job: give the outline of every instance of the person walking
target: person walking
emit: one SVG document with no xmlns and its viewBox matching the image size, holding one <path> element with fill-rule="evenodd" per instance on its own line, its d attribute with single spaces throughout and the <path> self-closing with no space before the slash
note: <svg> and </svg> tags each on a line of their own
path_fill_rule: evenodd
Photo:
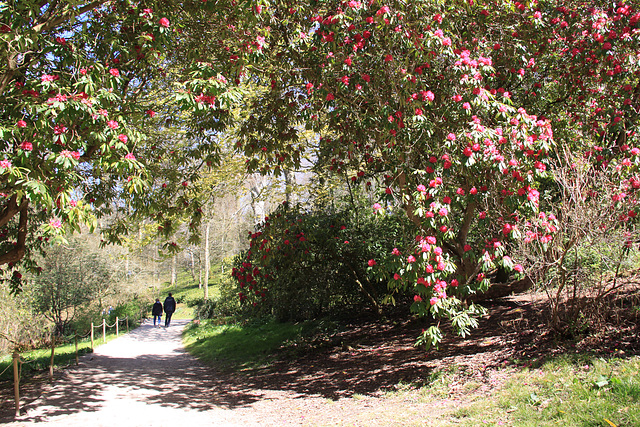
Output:
<svg viewBox="0 0 640 427">
<path fill-rule="evenodd" d="M 160 324 L 163 311 L 163 307 L 162 304 L 158 298 L 157 297 L 156 301 L 153 306 L 152 311 L 154 327 L 156 327 L 156 319 L 157 321 L 157 327 L 160 327 Z"/>
<path fill-rule="evenodd" d="M 170 292 L 164 302 L 165 322 L 165 327 L 169 327 L 172 315 L 175 311 L 176 307 L 176 303 L 174 298 L 173 298 L 171 293 Z"/>
</svg>

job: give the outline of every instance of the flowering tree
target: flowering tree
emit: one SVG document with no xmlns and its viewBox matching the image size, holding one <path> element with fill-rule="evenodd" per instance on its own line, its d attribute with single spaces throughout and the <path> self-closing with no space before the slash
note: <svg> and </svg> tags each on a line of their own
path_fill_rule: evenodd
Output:
<svg viewBox="0 0 640 427">
<path fill-rule="evenodd" d="M 2 5 L 1 44 L 3 63 L 0 85 L 2 91 L 1 152 L 0 180 L 2 191 L 0 222 L 5 234 L 0 253 L 0 265 L 20 261 L 31 246 L 26 239 L 39 240 L 60 234 L 65 226 L 78 229 L 80 222 L 90 222 L 91 206 L 103 206 L 117 194 L 140 191 L 144 186 L 143 168 L 133 152 L 143 137 L 137 126 L 154 115 L 153 111 L 133 102 L 142 92 L 162 56 L 158 48 L 165 44 L 170 24 L 169 19 L 153 14 L 151 9 L 132 10 L 124 3 L 95 2 L 75 5 L 27 2 L 19 5 Z"/>
<path fill-rule="evenodd" d="M 459 333 L 466 334 L 477 309 L 464 303 L 465 298 L 489 287 L 488 273 L 498 266 L 519 273 L 524 270 L 507 253 L 511 241 L 522 237 L 545 243 L 553 239 L 553 220 L 538 228 L 530 220 L 549 207 L 541 197 L 540 182 L 554 183 L 546 168 L 558 145 L 581 151 L 598 145 L 596 163 L 620 166 L 621 186 L 631 188 L 638 153 L 630 149 L 636 140 L 638 83 L 638 12 L 625 3 L 596 5 L 571 2 L 559 7 L 553 2 L 520 2 L 465 3 L 348 1 L 301 4 L 292 7 L 276 2 L 256 12 L 260 20 L 272 26 L 260 45 L 265 59 L 277 59 L 267 82 L 272 90 L 253 106 L 255 112 L 245 126 L 244 150 L 252 159 L 248 166 L 266 173 L 279 173 L 286 165 L 297 164 L 304 148 L 296 139 L 302 125 L 322 133 L 316 155 L 326 168 L 357 182 L 372 182 L 381 191 L 380 202 L 372 207 L 383 216 L 392 207 L 402 207 L 419 230 L 413 247 L 396 249 L 394 259 L 378 266 L 395 272 L 391 289 L 411 289 L 415 294 L 414 312 L 448 318 Z M 442 336 L 438 326 L 424 332 L 420 341 L 436 345 Z M 274 25 L 286 18 L 287 27 Z M 555 187 L 546 185 L 552 196 Z"/>
<path fill-rule="evenodd" d="M 0 5 L 0 51 L 1 55 L 0 84 L 2 111 L 0 131 L 0 265 L 8 264 L 10 270 L 20 261 L 25 266 L 35 268 L 29 255 L 52 236 L 61 236 L 65 230 L 78 230 L 83 222 L 95 227 L 96 217 L 105 216 L 105 239 L 118 242 L 127 233 L 130 221 L 162 211 L 170 215 L 190 216 L 195 227 L 200 216 L 199 204 L 186 203 L 192 183 L 199 179 L 199 171 L 215 163 L 219 155 L 212 141 L 226 123 L 228 100 L 237 98 L 224 75 L 191 84 L 200 94 L 183 93 L 182 97 L 196 98 L 197 107 L 182 117 L 173 91 L 174 69 L 212 71 L 200 62 L 190 63 L 191 55 L 174 56 L 177 47 L 194 42 L 198 27 L 190 24 L 215 12 L 199 3 L 149 3 L 137 5 L 127 0 L 65 3 L 28 1 Z M 15 286 L 19 286 L 20 273 L 16 270 L 12 277 Z M 237 37 L 218 49 L 223 50 L 241 39 Z M 150 127 L 164 129 L 164 133 L 150 133 Z M 170 127 L 174 131 L 171 138 L 165 137 Z M 207 122 L 200 113 L 207 109 Z M 180 29 L 189 28 L 188 38 Z M 199 55 L 199 51 L 192 49 L 188 53 Z M 224 68 L 231 73 L 235 65 Z"/>
</svg>

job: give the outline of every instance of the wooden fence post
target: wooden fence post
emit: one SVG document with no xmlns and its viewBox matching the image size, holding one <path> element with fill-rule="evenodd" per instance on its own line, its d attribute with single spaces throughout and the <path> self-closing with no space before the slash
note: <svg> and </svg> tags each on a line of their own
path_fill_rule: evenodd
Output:
<svg viewBox="0 0 640 427">
<path fill-rule="evenodd" d="M 128 315 L 126 318 L 126 323 L 127 333 L 129 333 L 129 324 Z"/>
<path fill-rule="evenodd" d="M 74 335 L 75 347 L 75 359 L 76 365 L 79 365 L 78 348 L 78 335 L 76 334 Z"/>
<path fill-rule="evenodd" d="M 116 328 L 116 337 L 120 336 L 119 335 L 119 320 L 117 316 L 116 317 L 116 321 L 115 319 L 116 326 L 115 324 Z"/>
<path fill-rule="evenodd" d="M 13 353 L 13 359 L 14 381 L 14 385 L 15 407 L 15 415 L 16 417 L 20 416 L 20 404 L 19 385 L 20 381 L 19 368 L 19 354 L 16 350 Z"/>
<path fill-rule="evenodd" d="M 90 334 L 91 338 L 91 352 L 95 351 L 94 350 L 94 324 L 95 323 L 91 322 L 91 330 Z"/>
<path fill-rule="evenodd" d="M 103 317 L 102 328 L 103 343 L 106 343 L 106 321 Z"/>
<path fill-rule="evenodd" d="M 49 377 L 51 381 L 53 378 L 54 363 L 55 345 L 55 334 L 52 333 L 51 342 L 51 354 L 50 358 Z"/>
</svg>

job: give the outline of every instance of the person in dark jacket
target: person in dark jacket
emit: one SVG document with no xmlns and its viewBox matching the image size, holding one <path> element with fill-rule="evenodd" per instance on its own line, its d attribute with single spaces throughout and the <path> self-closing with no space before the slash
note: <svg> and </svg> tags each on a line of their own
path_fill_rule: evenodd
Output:
<svg viewBox="0 0 640 427">
<path fill-rule="evenodd" d="M 169 327 L 172 315 L 174 312 L 176 308 L 176 303 L 174 298 L 173 298 L 171 293 L 169 293 L 167 298 L 166 298 L 164 302 L 165 322 L 165 327 Z"/>
<path fill-rule="evenodd" d="M 157 326 L 160 327 L 160 324 L 163 311 L 163 307 L 162 304 L 159 299 L 156 299 L 156 301 L 153 306 L 152 311 L 154 326 L 155 328 L 156 324 L 156 319 L 157 321 Z"/>
</svg>

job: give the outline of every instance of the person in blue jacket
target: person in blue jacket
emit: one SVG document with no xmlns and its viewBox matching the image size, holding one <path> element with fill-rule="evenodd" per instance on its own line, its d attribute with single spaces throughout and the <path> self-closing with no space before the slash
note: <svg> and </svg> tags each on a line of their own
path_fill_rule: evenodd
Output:
<svg viewBox="0 0 640 427">
<path fill-rule="evenodd" d="M 160 324 L 163 311 L 163 307 L 162 304 L 159 299 L 156 299 L 156 301 L 153 306 L 152 311 L 154 326 L 155 328 L 156 324 L 156 319 L 157 321 L 157 326 L 160 327 Z"/>
<path fill-rule="evenodd" d="M 169 327 L 172 315 L 175 311 L 176 307 L 176 303 L 174 298 L 173 298 L 171 293 L 170 292 L 164 302 L 165 322 L 165 327 Z"/>
</svg>

